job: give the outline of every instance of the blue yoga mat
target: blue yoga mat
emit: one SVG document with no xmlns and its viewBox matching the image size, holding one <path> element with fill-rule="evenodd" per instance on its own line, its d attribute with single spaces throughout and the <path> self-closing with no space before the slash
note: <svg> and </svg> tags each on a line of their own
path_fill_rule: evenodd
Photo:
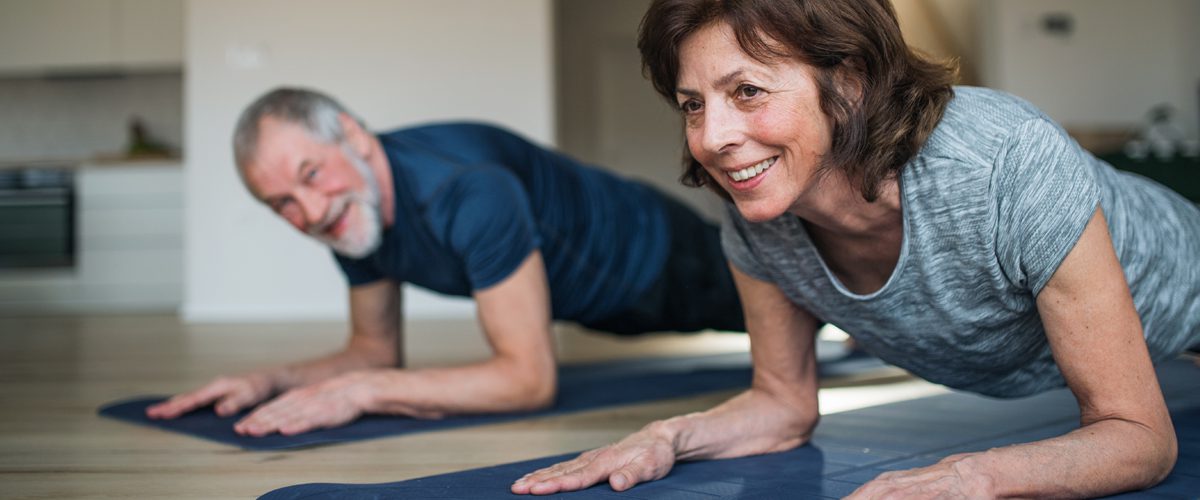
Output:
<svg viewBox="0 0 1200 500">
<path fill-rule="evenodd" d="M 319 430 L 293 436 L 271 435 L 260 437 L 240 436 L 233 431 L 233 424 L 249 412 L 245 411 L 236 416 L 218 417 L 210 406 L 171 420 L 153 420 L 145 416 L 146 407 L 167 399 L 163 396 L 147 396 L 114 402 L 99 408 L 100 415 L 128 422 L 155 427 L 236 446 L 249 450 L 281 450 L 377 438 L 412 433 L 487 424 L 627 404 L 659 400 L 748 387 L 752 376 L 748 353 L 736 353 L 696 357 L 647 359 L 560 367 L 559 372 L 559 394 L 553 408 L 535 412 L 450 417 L 438 420 L 419 420 L 406 417 L 367 415 L 343 427 Z M 854 355 L 821 363 L 822 376 L 840 376 L 867 371 L 885 366 L 879 359 L 863 355 Z"/>
<path fill-rule="evenodd" d="M 733 459 L 678 464 L 666 478 L 616 494 L 605 483 L 582 491 L 550 496 L 571 499 L 649 499 L 742 498 L 749 499 L 842 498 L 883 472 L 930 465 L 949 455 L 1041 439 L 1062 434 L 1078 426 L 1078 408 L 1071 394 L 1063 389 L 1020 400 L 999 400 L 959 393 L 931 397 L 824 416 L 810 445 L 786 452 Z M 509 494 L 510 483 L 527 473 L 573 457 L 575 453 L 386 484 L 353 485 L 322 483 L 304 484 L 277 489 L 261 497 L 267 500 L 302 499 L 431 498 L 545 498 Z M 1159 376 L 1170 408 L 1181 448 L 1175 469 L 1164 482 L 1148 490 L 1120 495 L 1113 498 L 1197 498 L 1200 493 L 1200 369 L 1184 359 L 1159 366 Z"/>
</svg>

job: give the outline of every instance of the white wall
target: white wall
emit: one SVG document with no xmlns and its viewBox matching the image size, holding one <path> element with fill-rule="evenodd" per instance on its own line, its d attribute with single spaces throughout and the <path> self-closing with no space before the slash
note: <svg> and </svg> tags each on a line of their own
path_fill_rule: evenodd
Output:
<svg viewBox="0 0 1200 500">
<path fill-rule="evenodd" d="M 549 0 L 358 0 L 334 2 L 311 0 L 188 0 L 186 15 L 185 140 L 187 144 L 184 318 L 195 321 L 339 318 L 346 313 L 346 286 L 328 250 L 302 236 L 253 201 L 236 178 L 229 145 L 234 121 L 241 108 L 267 89 L 282 84 L 311 86 L 332 93 L 378 130 L 424 121 L 466 118 L 499 122 L 548 145 L 553 141 L 553 114 L 551 10 Z M 409 317 L 470 314 L 469 302 L 440 300 L 411 290 L 406 291 L 406 313 Z"/>
<path fill-rule="evenodd" d="M 650 0 L 557 0 L 557 18 L 558 136 L 563 151 L 584 161 L 600 165 L 624 176 L 647 182 L 672 195 L 714 220 L 721 216 L 719 199 L 707 190 L 684 187 L 678 180 L 682 171 L 683 139 L 682 125 L 678 113 L 654 91 L 652 85 L 642 76 L 640 55 L 636 46 L 638 25 L 649 4 Z"/>
<path fill-rule="evenodd" d="M 1200 2 L 1186 0 L 989 0 L 981 11 L 983 27 L 989 31 L 984 39 L 986 58 L 984 84 L 1014 93 L 1029 100 L 1066 126 L 1105 127 L 1138 126 L 1149 108 L 1160 103 L 1169 103 L 1177 107 L 1181 128 L 1195 138 L 1197 132 L 1197 87 L 1200 83 L 1200 36 L 1195 33 L 1200 17 Z M 1050 36 L 1039 27 L 1044 13 L 1070 13 L 1074 20 L 1074 33 L 1066 37 Z"/>
</svg>

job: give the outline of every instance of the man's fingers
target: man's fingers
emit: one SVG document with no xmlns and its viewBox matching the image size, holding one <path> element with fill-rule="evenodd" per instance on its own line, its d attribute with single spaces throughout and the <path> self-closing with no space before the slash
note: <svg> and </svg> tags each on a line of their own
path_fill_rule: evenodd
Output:
<svg viewBox="0 0 1200 500">
<path fill-rule="evenodd" d="M 221 399 L 217 403 L 215 407 L 215 411 L 218 415 L 223 417 L 235 414 L 239 411 L 252 405 L 259 402 L 260 397 L 248 388 L 240 388 L 242 389 L 230 391 Z"/>
<path fill-rule="evenodd" d="M 234 429 L 237 433 L 256 437 L 260 437 L 277 431 L 284 418 L 290 413 L 293 405 L 290 392 L 261 406 L 235 424 Z"/>
<path fill-rule="evenodd" d="M 147 416 L 151 418 L 161 418 L 170 419 L 175 418 L 182 414 L 211 403 L 226 392 L 228 384 L 222 380 L 218 380 L 204 386 L 197 390 L 175 396 L 162 403 L 147 408 Z"/>
<path fill-rule="evenodd" d="M 319 397 L 320 393 L 307 388 L 290 391 L 256 410 L 234 426 L 236 432 L 257 437 L 277 432 L 283 435 L 292 435 L 344 423 L 357 414 L 347 414 L 344 408 L 331 407 L 328 401 Z"/>
</svg>

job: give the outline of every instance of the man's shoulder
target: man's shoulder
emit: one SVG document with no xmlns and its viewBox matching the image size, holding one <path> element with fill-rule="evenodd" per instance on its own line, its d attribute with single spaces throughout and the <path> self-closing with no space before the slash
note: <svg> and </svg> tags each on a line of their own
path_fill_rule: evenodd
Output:
<svg viewBox="0 0 1200 500">
<path fill-rule="evenodd" d="M 481 121 L 439 121 L 412 125 L 381 132 L 380 135 L 394 138 L 427 139 L 434 137 L 508 136 L 519 137 L 509 130 L 499 125 Z"/>
</svg>

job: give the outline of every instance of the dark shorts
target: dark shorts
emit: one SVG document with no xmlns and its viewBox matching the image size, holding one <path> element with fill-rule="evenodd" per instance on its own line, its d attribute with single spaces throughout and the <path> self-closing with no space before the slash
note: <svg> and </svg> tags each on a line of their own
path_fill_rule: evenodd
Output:
<svg viewBox="0 0 1200 500">
<path fill-rule="evenodd" d="M 744 332 L 745 328 L 741 304 L 725 257 L 721 247 L 719 228 L 705 221 L 689 208 L 664 195 L 668 222 L 671 229 L 669 253 L 660 276 L 635 302 L 633 307 L 604 319 L 583 324 L 590 329 L 624 335 L 631 335 L 652 332 L 691 332 L 708 329 Z"/>
</svg>

